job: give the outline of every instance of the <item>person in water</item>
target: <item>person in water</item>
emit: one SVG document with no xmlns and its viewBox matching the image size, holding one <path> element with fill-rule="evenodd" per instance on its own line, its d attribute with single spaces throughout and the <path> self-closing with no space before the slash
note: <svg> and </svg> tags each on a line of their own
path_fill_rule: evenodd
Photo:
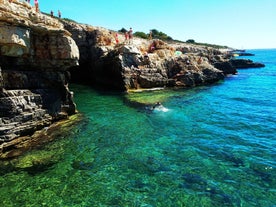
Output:
<svg viewBox="0 0 276 207">
<path fill-rule="evenodd" d="M 157 107 L 162 107 L 162 104 L 159 102 L 158 102 L 153 105 L 153 109 L 155 109 Z"/>
</svg>

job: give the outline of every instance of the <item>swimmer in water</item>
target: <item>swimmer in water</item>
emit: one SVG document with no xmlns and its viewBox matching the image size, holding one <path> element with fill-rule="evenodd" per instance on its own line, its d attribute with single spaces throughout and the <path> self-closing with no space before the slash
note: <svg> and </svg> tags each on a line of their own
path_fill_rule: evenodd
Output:
<svg viewBox="0 0 276 207">
<path fill-rule="evenodd" d="M 169 109 L 165 108 L 160 102 L 157 102 L 152 108 L 153 112 L 154 110 L 157 111 L 167 112 Z"/>
<path fill-rule="evenodd" d="M 153 109 L 153 110 L 157 107 L 163 107 L 161 103 L 159 102 L 158 102 L 154 104 Z"/>
</svg>

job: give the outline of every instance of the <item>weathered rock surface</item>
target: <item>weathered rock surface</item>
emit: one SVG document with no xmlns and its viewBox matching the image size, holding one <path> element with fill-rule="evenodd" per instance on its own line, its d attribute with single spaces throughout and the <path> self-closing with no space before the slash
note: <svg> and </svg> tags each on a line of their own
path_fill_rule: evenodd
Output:
<svg viewBox="0 0 276 207">
<path fill-rule="evenodd" d="M 70 36 L 70 33 L 64 29 L 62 24 L 57 20 L 48 16 L 36 12 L 27 2 L 0 0 L 0 154 L 15 147 L 15 143 L 20 142 L 20 137 L 25 136 L 30 136 L 37 130 L 49 125 L 58 119 L 66 117 L 68 115 L 75 113 L 75 105 L 72 99 L 72 94 L 68 88 L 68 81 L 70 76 L 68 70 L 78 64 L 79 52 L 78 48 L 74 41 Z"/>
<path fill-rule="evenodd" d="M 212 83 L 224 78 L 223 72 L 215 68 L 208 59 L 207 49 L 202 47 L 195 47 L 185 44 L 169 44 L 159 40 L 146 40 L 138 38 L 134 38 L 130 43 L 125 42 L 123 34 L 118 34 L 120 44 L 116 44 L 115 39 L 116 32 L 107 29 L 69 22 L 64 21 L 65 28 L 72 33 L 72 37 L 76 42 L 80 51 L 80 66 L 78 70 L 72 71 L 72 76 L 76 78 L 83 79 L 92 84 L 98 84 L 115 89 L 124 90 L 142 88 L 165 87 L 167 86 L 172 87 L 176 86 L 187 87 Z"/>
<path fill-rule="evenodd" d="M 129 42 L 125 40 L 123 34 L 118 33 L 119 44 L 115 42 L 116 32 L 102 28 L 71 22 L 63 21 L 65 28 L 72 33 L 72 37 L 76 42 L 80 51 L 80 67 L 72 72 L 72 77 L 78 81 L 86 81 L 87 83 L 105 86 L 114 89 L 125 90 L 143 88 L 166 87 L 188 87 L 213 83 L 224 78 L 228 74 L 236 74 L 240 61 L 236 60 L 236 62 L 229 61 L 231 56 L 225 51 L 221 51 L 210 47 L 197 46 L 183 43 L 173 43 L 169 44 L 159 40 L 147 40 L 135 38 Z M 248 68 L 252 65 L 248 60 L 244 65 L 248 64 Z"/>
<path fill-rule="evenodd" d="M 224 74 L 237 74 L 238 70 L 237 72 L 236 66 L 235 68 L 229 61 L 217 61 L 213 63 L 214 67 L 222 71 L 223 71 Z"/>
<path fill-rule="evenodd" d="M 247 59 L 232 59 L 228 62 L 233 65 L 233 67 L 241 69 L 250 68 L 258 68 L 265 67 L 265 65 L 261 63 L 256 63 L 251 60 Z"/>
<path fill-rule="evenodd" d="M 258 68 L 265 67 L 265 65 L 261 63 L 256 63 L 251 60 L 247 59 L 228 59 L 230 60 L 217 61 L 213 63 L 214 67 L 218 68 L 219 69 L 225 73 L 223 74 L 236 74 L 238 73 L 237 69 L 255 68 Z"/>
</svg>

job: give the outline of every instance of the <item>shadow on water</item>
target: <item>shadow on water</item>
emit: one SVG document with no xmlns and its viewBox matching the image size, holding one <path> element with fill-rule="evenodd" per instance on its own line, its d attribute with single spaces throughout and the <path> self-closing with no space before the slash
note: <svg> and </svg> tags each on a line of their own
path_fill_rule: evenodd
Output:
<svg viewBox="0 0 276 207">
<path fill-rule="evenodd" d="M 92 170 L 94 167 L 94 162 L 87 162 L 76 160 L 72 163 L 72 167 L 75 169 L 80 170 Z"/>
</svg>

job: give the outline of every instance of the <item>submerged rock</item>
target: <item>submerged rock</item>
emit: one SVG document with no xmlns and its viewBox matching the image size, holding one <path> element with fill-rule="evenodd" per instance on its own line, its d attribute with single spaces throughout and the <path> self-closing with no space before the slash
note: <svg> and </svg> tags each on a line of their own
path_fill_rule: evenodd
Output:
<svg viewBox="0 0 276 207">
<path fill-rule="evenodd" d="M 37 127 L 36 129 L 37 131 L 31 135 L 27 135 L 15 138 L 9 141 L 5 142 L 1 145 L 0 158 L 1 159 L 8 160 L 19 156 L 22 155 L 32 149 L 36 149 L 42 147 L 48 143 L 49 142 L 62 137 L 67 133 L 69 133 L 72 128 L 81 120 L 84 118 L 79 114 L 75 114 L 77 115 L 70 116 L 69 118 L 56 122 L 52 124 L 47 127 L 41 128 L 39 131 Z M 10 130 L 16 130 L 17 128 L 12 126 Z M 21 127 L 24 129 L 24 126 Z"/>
<path fill-rule="evenodd" d="M 209 184 L 209 182 L 200 176 L 201 175 L 190 173 L 186 173 L 182 175 L 182 180 L 183 178 L 184 182 L 180 187 L 189 189 L 194 191 L 198 193 L 205 194 L 212 198 L 212 203 L 213 201 L 214 206 L 220 205 L 225 206 L 230 206 L 228 207 L 236 206 L 233 204 L 237 202 L 235 200 L 232 196 L 225 193 L 220 189 L 217 186 Z"/>
<path fill-rule="evenodd" d="M 77 160 L 73 162 L 72 165 L 73 168 L 79 170 L 90 170 L 94 168 L 94 163 L 92 162 L 85 162 Z"/>
</svg>

